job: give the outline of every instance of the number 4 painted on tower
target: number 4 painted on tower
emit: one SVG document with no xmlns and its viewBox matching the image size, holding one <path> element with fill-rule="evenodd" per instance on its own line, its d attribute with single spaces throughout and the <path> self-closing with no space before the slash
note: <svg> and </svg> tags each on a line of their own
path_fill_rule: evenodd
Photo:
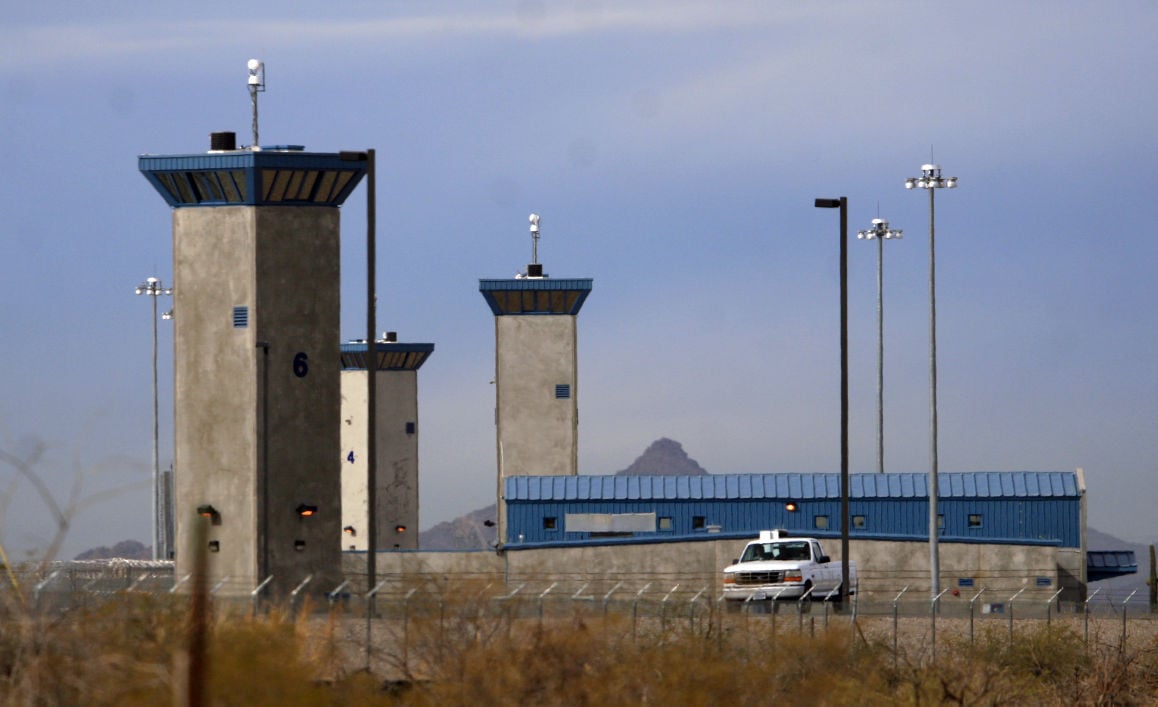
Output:
<svg viewBox="0 0 1158 707">
<path fill-rule="evenodd" d="M 348 454 L 346 458 L 349 463 L 353 464 L 355 461 L 355 456 L 353 451 L 351 450 Z"/>
</svg>

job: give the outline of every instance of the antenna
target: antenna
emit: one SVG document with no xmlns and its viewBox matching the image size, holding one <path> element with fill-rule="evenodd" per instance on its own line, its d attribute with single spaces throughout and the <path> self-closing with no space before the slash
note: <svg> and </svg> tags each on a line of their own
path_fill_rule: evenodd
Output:
<svg viewBox="0 0 1158 707">
<path fill-rule="evenodd" d="M 249 73 L 248 80 L 248 86 L 251 97 L 252 113 L 252 139 L 251 150 L 260 150 L 258 123 L 258 104 L 257 93 L 265 91 L 265 72 L 264 63 L 257 59 L 250 59 L 247 64 Z"/>
<path fill-rule="evenodd" d="M 539 239 L 539 228 L 540 216 L 532 212 L 529 217 L 530 227 L 530 231 L 532 238 L 532 264 L 538 264 L 537 253 L 537 243 Z"/>
<path fill-rule="evenodd" d="M 527 277 L 543 277 L 542 266 L 539 262 L 537 256 L 537 246 L 539 238 L 539 230 L 540 216 L 532 212 L 529 217 L 530 229 L 532 240 L 532 262 L 528 265 L 527 272 Z"/>
</svg>

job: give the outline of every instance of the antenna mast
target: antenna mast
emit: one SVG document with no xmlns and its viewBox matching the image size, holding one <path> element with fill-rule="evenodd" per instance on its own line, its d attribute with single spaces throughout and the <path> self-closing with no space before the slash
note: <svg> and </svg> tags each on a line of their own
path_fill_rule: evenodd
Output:
<svg viewBox="0 0 1158 707">
<path fill-rule="evenodd" d="M 265 76 L 264 63 L 257 59 L 249 59 L 248 64 L 248 85 L 251 98 L 252 112 L 252 139 L 251 150 L 260 150 L 258 123 L 258 104 L 257 93 L 265 91 Z"/>
<path fill-rule="evenodd" d="M 540 216 L 537 214 L 533 213 L 529 215 L 530 227 L 530 231 L 532 239 L 532 264 L 538 264 L 537 253 L 537 243 L 539 239 L 539 226 Z"/>
</svg>

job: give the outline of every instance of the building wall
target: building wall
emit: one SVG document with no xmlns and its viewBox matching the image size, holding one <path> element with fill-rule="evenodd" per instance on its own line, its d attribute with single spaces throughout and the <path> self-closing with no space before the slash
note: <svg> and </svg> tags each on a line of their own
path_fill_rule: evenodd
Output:
<svg viewBox="0 0 1158 707">
<path fill-rule="evenodd" d="M 496 421 L 499 446 L 499 467 L 501 476 L 524 475 L 573 475 L 577 473 L 578 443 L 576 317 L 571 315 L 508 315 L 496 317 Z M 556 398 L 556 388 L 559 384 L 569 386 L 569 398 Z"/>
<path fill-rule="evenodd" d="M 284 592 L 309 572 L 321 583 L 339 574 L 339 481 L 332 467 L 338 455 L 339 381 L 332 350 L 339 333 L 339 219 L 336 207 L 224 207 L 175 209 L 173 213 L 174 233 L 175 474 L 177 481 L 177 574 L 184 575 L 192 566 L 192 553 L 217 545 L 207 556 L 211 582 L 229 576 L 231 586 L 255 586 L 263 577 L 274 575 L 273 593 Z M 220 525 L 212 525 L 196 511 L 205 504 L 217 509 Z M 234 307 L 247 307 L 247 326 L 235 327 Z M 296 511 L 300 503 L 318 507 L 317 513 L 305 518 Z M 207 536 L 196 543 L 196 522 L 206 526 Z"/>
<path fill-rule="evenodd" d="M 562 584 L 558 591 L 575 591 L 584 584 L 589 592 L 605 592 L 620 581 L 624 592 L 636 592 L 649 582 L 657 592 L 677 584 L 718 595 L 722 569 L 739 556 L 750 537 L 689 542 L 649 543 L 510 549 L 501 554 L 489 552 L 428 552 L 381 554 L 378 560 L 379 573 L 393 577 L 397 586 L 449 584 L 471 580 L 486 583 L 504 582 L 509 589 L 525 583 L 529 590 L 544 591 L 553 581 Z M 1061 588 L 1063 601 L 1081 601 L 1085 588 L 1072 580 L 1073 563 L 1078 560 L 1078 553 L 1042 546 L 945 543 L 940 545 L 941 581 L 943 589 L 957 588 L 960 579 L 972 579 L 972 587 L 960 587 L 958 595 L 947 595 L 943 601 L 964 601 L 985 586 L 988 601 L 1003 600 L 1024 588 L 1024 600 L 1047 598 Z M 929 595 L 929 556 L 927 542 L 855 541 L 850 542 L 850 560 L 857 562 L 862 601 L 889 601 L 907 585 L 910 597 Z M 355 584 L 364 583 L 366 557 L 363 553 L 345 553 L 343 568 Z M 840 542 L 822 539 L 822 544 L 833 560 L 840 561 Z M 1038 577 L 1048 578 L 1049 585 L 1038 586 Z"/>
<path fill-rule="evenodd" d="M 590 532 L 568 532 L 567 514 L 625 514 L 654 513 L 657 520 L 670 519 L 670 528 L 655 528 L 653 533 L 636 533 L 642 540 L 672 538 L 716 528 L 728 533 L 757 532 L 762 529 L 782 528 L 796 534 L 830 537 L 839 536 L 840 502 L 834 499 L 794 500 L 796 511 L 788 511 L 785 499 L 701 499 L 657 500 L 642 498 L 638 500 L 616 499 L 507 501 L 507 514 L 510 543 L 521 537 L 525 543 L 590 540 Z M 975 540 L 979 542 L 1047 542 L 1077 549 L 1080 543 L 1081 497 L 1066 498 L 942 499 L 938 507 L 946 522 L 941 536 L 947 540 Z M 850 500 L 850 517 L 863 519 L 864 526 L 850 529 L 851 537 L 909 536 L 920 537 L 928 533 L 928 504 L 926 499 L 861 499 Z M 979 515 L 980 525 L 969 527 L 969 515 Z M 543 519 L 555 518 L 553 527 Z"/>
<path fill-rule="evenodd" d="M 418 548 L 419 509 L 418 500 L 418 437 L 417 370 L 390 370 L 377 372 L 376 423 L 378 428 L 376 473 L 377 531 L 376 547 L 380 550 L 393 549 L 413 550 Z M 341 446 L 342 528 L 353 527 L 356 534 L 341 533 L 341 547 L 345 550 L 367 550 L 366 452 L 367 446 L 367 371 L 349 370 L 341 373 L 342 403 Z M 413 432 L 408 432 L 408 425 L 413 426 Z"/>
</svg>

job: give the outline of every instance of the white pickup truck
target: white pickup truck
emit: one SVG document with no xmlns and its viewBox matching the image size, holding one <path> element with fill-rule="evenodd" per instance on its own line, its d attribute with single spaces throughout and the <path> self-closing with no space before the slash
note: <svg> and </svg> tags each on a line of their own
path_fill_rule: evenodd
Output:
<svg viewBox="0 0 1158 707">
<path fill-rule="evenodd" d="M 748 543 L 742 555 L 723 571 L 723 596 L 730 601 L 761 601 L 775 599 L 796 599 L 812 589 L 811 598 L 824 599 L 840 586 L 842 575 L 841 561 L 830 561 L 817 539 L 804 537 L 788 537 L 779 530 L 761 531 L 759 539 Z M 855 562 L 849 562 L 850 593 L 855 593 L 857 586 Z"/>
</svg>

